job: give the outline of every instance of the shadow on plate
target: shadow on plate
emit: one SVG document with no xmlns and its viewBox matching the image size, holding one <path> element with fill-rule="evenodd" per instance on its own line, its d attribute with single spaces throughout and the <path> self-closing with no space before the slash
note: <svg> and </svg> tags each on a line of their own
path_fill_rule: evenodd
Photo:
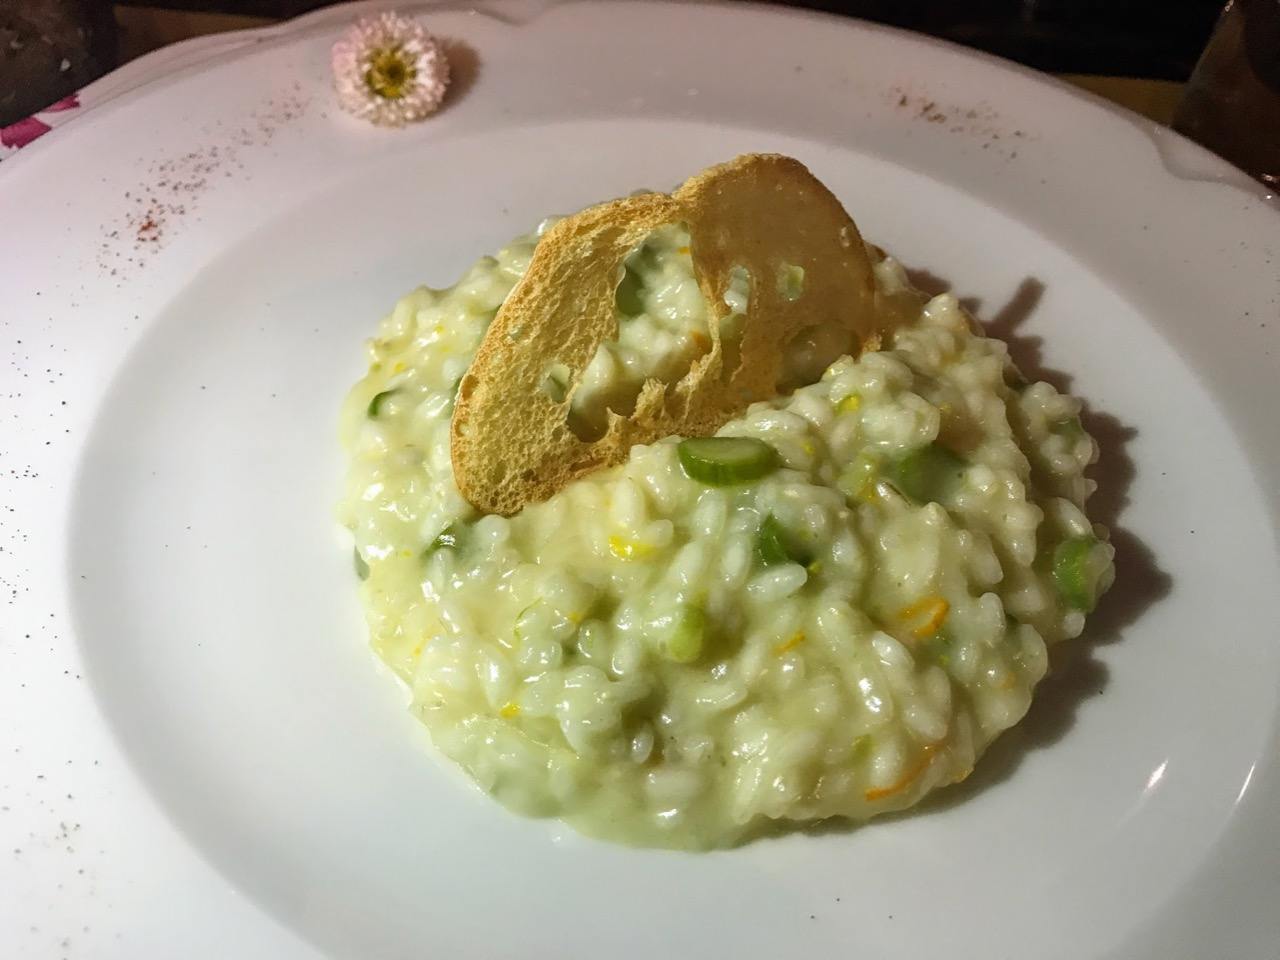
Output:
<svg viewBox="0 0 1280 960">
<path fill-rule="evenodd" d="M 1099 442 L 1100 457 L 1090 471 L 1099 487 L 1088 503 L 1091 519 L 1108 527 L 1115 552 L 1116 580 L 1089 618 L 1083 637 L 1060 644 L 1051 653 L 1051 672 L 1039 686 L 1028 713 L 1019 723 L 996 739 L 965 782 L 939 789 L 912 809 L 877 817 L 880 822 L 946 809 L 968 801 L 973 796 L 1008 779 L 1030 752 L 1053 745 L 1069 732 L 1083 703 L 1102 694 L 1108 682 L 1108 670 L 1095 655 L 1097 649 L 1120 640 L 1125 629 L 1170 591 L 1171 578 L 1161 570 L 1152 551 L 1135 535 L 1118 524 L 1136 469 L 1126 448 L 1138 432 L 1112 415 L 1091 410 L 1087 404 L 1081 416 L 1084 427 Z M 1008 302 L 982 325 L 988 335 L 1004 340 L 1016 365 L 1031 382 L 1042 380 L 1065 392 L 1069 389 L 1071 377 L 1044 364 L 1041 338 L 1020 332 L 1041 301 L 1045 287 L 1037 278 L 1026 278 Z M 952 289 L 944 279 L 926 271 L 908 270 L 912 284 L 933 295 Z M 815 835 L 840 833 L 855 829 L 861 824 L 834 817 L 806 827 L 804 832 Z M 978 316 L 981 302 L 973 297 L 960 300 L 969 313 Z M 757 835 L 762 838 L 784 832 L 770 826 Z"/>
<path fill-rule="evenodd" d="M 441 43 L 444 48 L 449 64 L 450 72 L 450 85 L 444 105 L 445 110 L 452 108 L 456 102 L 463 98 L 474 85 L 481 72 L 481 62 L 478 52 L 466 42 L 456 38 L 441 38 Z"/>
</svg>

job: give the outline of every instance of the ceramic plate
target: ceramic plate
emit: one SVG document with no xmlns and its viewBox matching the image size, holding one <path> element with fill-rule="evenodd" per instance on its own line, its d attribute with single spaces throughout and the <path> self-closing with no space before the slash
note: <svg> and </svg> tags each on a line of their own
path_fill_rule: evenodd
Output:
<svg viewBox="0 0 1280 960">
<path fill-rule="evenodd" d="M 1024 69 L 919 37 L 851 22 L 751 6 L 481 2 L 476 9 L 422 7 L 427 27 L 450 41 L 457 82 L 446 110 L 408 130 L 377 131 L 336 110 L 329 86 L 328 48 L 359 10 L 341 7 L 276 28 L 185 46 L 90 90 L 67 123 L 0 163 L 0 955 L 19 957 L 610 957 L 1142 958 L 1267 957 L 1280 939 L 1280 784 L 1277 779 L 1278 627 L 1280 218 L 1257 186 L 1169 132 Z M 395 682 L 367 650 L 345 544 L 331 519 L 344 468 L 334 435 L 338 401 L 363 370 L 362 341 L 400 295 L 422 281 L 437 286 L 541 217 L 644 186 L 666 187 L 708 164 L 751 149 L 797 155 L 840 195 L 866 235 L 904 260 L 925 286 L 954 289 L 1010 347 L 1024 370 L 1088 398 L 1087 424 L 1104 446 L 1093 513 L 1113 527 L 1119 579 L 1072 658 L 1046 686 L 1023 726 L 997 743 L 970 781 L 910 814 L 857 828 L 802 833 L 706 855 L 623 849 L 507 813 L 435 756 Z"/>
</svg>

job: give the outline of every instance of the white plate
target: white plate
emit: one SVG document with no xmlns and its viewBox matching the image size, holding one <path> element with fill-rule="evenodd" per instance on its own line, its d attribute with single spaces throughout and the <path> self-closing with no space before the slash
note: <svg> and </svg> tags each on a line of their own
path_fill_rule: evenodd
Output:
<svg viewBox="0 0 1280 960">
<path fill-rule="evenodd" d="M 116 957 L 735 956 L 1182 958 L 1269 956 L 1280 938 L 1280 784 L 1277 777 L 1278 573 L 1280 218 L 1243 176 L 1160 128 L 1029 72 L 936 42 L 851 22 L 753 7 L 571 3 L 426 10 L 428 27 L 456 41 L 457 94 L 439 117 L 401 132 L 375 131 L 337 112 L 328 89 L 327 48 L 356 11 L 347 7 L 170 57 L 161 83 L 146 72 L 0 167 L 0 956 Z M 798 155 L 841 195 L 869 237 L 974 302 L 1026 369 L 1089 398 L 1089 424 L 1105 445 L 1095 511 L 1115 528 L 1119 577 L 1075 662 L 1047 685 L 1023 728 L 998 743 L 970 782 L 911 816 L 695 856 L 617 848 L 506 813 L 433 757 L 398 688 L 366 650 L 347 554 L 329 519 L 343 470 L 333 426 L 340 396 L 362 370 L 361 341 L 398 296 L 420 282 L 445 284 L 472 260 L 544 216 L 644 185 L 667 186 L 709 163 L 751 149 Z"/>
</svg>

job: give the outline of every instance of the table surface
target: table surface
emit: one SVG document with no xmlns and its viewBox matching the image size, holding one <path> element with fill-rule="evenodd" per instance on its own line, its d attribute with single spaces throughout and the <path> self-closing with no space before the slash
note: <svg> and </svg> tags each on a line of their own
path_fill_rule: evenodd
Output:
<svg viewBox="0 0 1280 960">
<path fill-rule="evenodd" d="M 260 17 L 128 6 L 116 6 L 115 14 L 120 33 L 120 49 L 122 62 L 168 44 L 199 36 L 267 25 L 274 21 Z M 1169 123 L 1182 93 L 1184 84 L 1162 80 L 1070 74 L 1061 74 L 1062 79 L 1161 123 Z"/>
</svg>

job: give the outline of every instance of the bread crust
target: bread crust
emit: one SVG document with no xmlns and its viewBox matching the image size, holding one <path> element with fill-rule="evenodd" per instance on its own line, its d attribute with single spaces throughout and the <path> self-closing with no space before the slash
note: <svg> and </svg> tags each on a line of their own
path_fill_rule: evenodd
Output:
<svg viewBox="0 0 1280 960">
<path fill-rule="evenodd" d="M 547 498 L 577 478 L 624 460 L 632 446 L 671 435 L 708 436 L 752 403 L 778 395 L 786 345 L 808 327 L 836 324 L 846 328 L 854 355 L 876 336 L 873 271 L 858 228 L 833 194 L 798 161 L 781 155 L 748 154 L 696 174 L 671 195 L 648 193 L 596 205 L 558 222 L 540 239 L 526 273 L 497 312 L 461 382 L 451 425 L 451 456 L 455 480 L 466 499 L 481 512 L 509 515 Z M 618 338 L 615 292 L 625 259 L 656 228 L 678 221 L 688 228 L 694 274 L 709 307 L 709 345 L 677 383 L 646 380 L 628 417 L 609 411 L 603 437 L 583 441 L 568 426 L 568 413 L 579 381 L 601 343 Z M 733 370 L 727 368 L 719 323 L 730 311 L 723 299 L 735 267 L 747 269 L 750 291 Z M 549 368 L 568 369 L 570 387 L 560 400 L 542 388 Z M 784 293 L 780 270 L 803 270 L 801 292 Z"/>
</svg>

